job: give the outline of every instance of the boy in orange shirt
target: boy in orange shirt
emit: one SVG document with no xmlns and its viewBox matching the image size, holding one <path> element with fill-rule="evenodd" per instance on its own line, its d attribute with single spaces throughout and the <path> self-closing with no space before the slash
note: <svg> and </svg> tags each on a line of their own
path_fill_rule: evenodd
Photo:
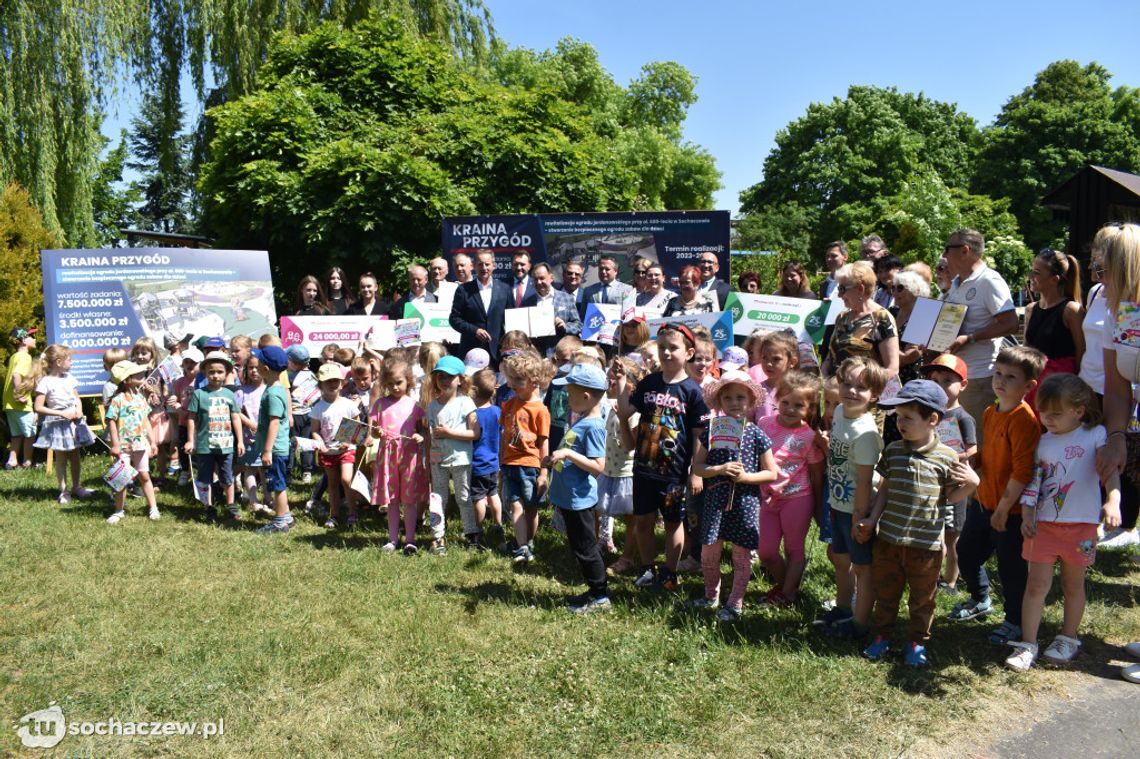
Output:
<svg viewBox="0 0 1140 759">
<path fill-rule="evenodd" d="M 551 416 L 542 399 L 541 386 L 550 380 L 551 366 L 534 352 L 524 351 L 504 360 L 501 368 L 516 396 L 503 403 L 500 423 L 502 428 L 500 451 L 504 499 L 510 506 L 515 532 L 514 546 L 508 545 L 514 564 L 527 564 L 534 559 L 532 542 L 538 526 L 538 511 L 547 490 L 547 472 L 541 464 L 548 457 Z"/>
<path fill-rule="evenodd" d="M 986 616 L 993 611 L 985 562 L 996 553 L 1004 603 L 1004 622 L 990 634 L 990 643 L 999 644 L 1020 640 L 1022 603 L 1027 580 L 1027 565 L 1022 555 L 1021 510 L 1018 501 L 1024 488 L 1033 478 L 1036 462 L 1036 450 L 1041 434 L 1041 427 L 1031 407 L 1023 398 L 1035 385 L 1047 359 L 1040 351 L 1024 346 L 1003 347 L 996 360 L 992 383 L 998 402 L 985 409 L 983 420 L 983 445 L 978 452 L 980 481 L 975 500 L 971 500 L 965 524 L 958 540 L 957 549 L 960 573 L 971 595 L 970 599 L 957 605 L 950 614 L 950 620 L 962 621 Z"/>
</svg>

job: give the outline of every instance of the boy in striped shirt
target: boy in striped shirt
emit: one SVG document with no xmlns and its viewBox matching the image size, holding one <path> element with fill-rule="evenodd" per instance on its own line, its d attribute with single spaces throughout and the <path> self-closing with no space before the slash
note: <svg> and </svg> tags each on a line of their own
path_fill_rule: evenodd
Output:
<svg viewBox="0 0 1140 759">
<path fill-rule="evenodd" d="M 894 407 L 901 439 L 889 444 L 878 465 L 883 478 L 870 515 L 856 524 L 859 540 L 866 540 L 878 528 L 870 569 L 875 601 L 871 622 L 874 640 L 863 652 L 868 659 L 881 660 L 888 652 L 904 588 L 909 585 L 910 639 L 904 662 L 913 667 L 926 666 L 925 644 L 929 640 L 943 550 L 943 530 L 952 504 L 969 496 L 979 484 L 979 476 L 948 447 L 941 443 L 934 431 L 946 412 L 947 397 L 943 389 L 931 380 L 912 380 L 892 399 L 878 401 L 881 407 Z"/>
</svg>

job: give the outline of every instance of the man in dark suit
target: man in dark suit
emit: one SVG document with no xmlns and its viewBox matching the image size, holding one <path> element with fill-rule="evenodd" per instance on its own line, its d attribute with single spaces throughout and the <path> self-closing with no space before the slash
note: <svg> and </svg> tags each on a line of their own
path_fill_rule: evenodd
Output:
<svg viewBox="0 0 1140 759">
<path fill-rule="evenodd" d="M 731 287 L 728 283 L 716 278 L 719 268 L 719 260 L 715 251 L 704 251 L 699 255 L 698 264 L 701 274 L 701 285 L 697 288 L 699 292 L 707 293 L 716 297 L 719 308 L 723 311 L 726 298 L 731 291 Z"/>
<path fill-rule="evenodd" d="M 514 305 L 510 285 L 493 277 L 495 262 L 494 253 L 489 250 L 480 250 L 476 257 L 475 268 L 476 278 L 459 286 L 454 297 L 449 321 L 451 326 L 461 337 L 457 355 L 462 359 L 471 348 L 479 347 L 486 349 L 491 357 L 492 366 L 497 368 L 499 360 L 498 344 L 503 334 L 504 312 L 508 305 Z"/>
<path fill-rule="evenodd" d="M 388 314 L 390 320 L 405 319 L 405 303 L 434 303 L 438 302 L 437 296 L 427 290 L 428 278 L 428 271 L 422 266 L 414 265 L 408 268 L 409 291 L 396 300 L 390 309 Z"/>
<path fill-rule="evenodd" d="M 627 294 L 633 291 L 633 286 L 617 280 L 618 272 L 618 266 L 616 258 L 608 254 L 603 254 L 598 260 L 598 277 L 599 281 L 583 289 L 581 301 L 580 315 L 584 318 L 586 308 L 589 303 L 620 305 Z"/>
<path fill-rule="evenodd" d="M 546 356 L 551 354 L 557 342 L 565 335 L 577 335 L 581 334 L 582 324 L 573 297 L 569 294 L 554 288 L 552 276 L 549 266 L 544 262 L 534 265 L 530 273 L 535 289 L 535 293 L 523 301 L 523 307 L 532 307 L 549 300 L 553 306 L 555 318 L 554 323 L 556 334 L 552 336 L 534 337 L 533 342 L 541 355 Z"/>
<path fill-rule="evenodd" d="M 522 307 L 523 301 L 535 294 L 534 285 L 529 273 L 531 268 L 531 262 L 529 254 L 524 251 L 518 251 L 512 257 L 512 278 L 509 282 L 512 296 L 510 307 Z"/>
</svg>

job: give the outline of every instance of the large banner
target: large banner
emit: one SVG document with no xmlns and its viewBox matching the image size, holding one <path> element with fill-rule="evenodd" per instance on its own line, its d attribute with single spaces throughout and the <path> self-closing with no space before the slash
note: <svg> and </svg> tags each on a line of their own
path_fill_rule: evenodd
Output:
<svg viewBox="0 0 1140 759">
<path fill-rule="evenodd" d="M 726 300 L 725 310 L 732 313 L 734 335 L 746 337 L 757 329 L 772 331 L 788 329 L 795 333 L 798 340 L 813 343 L 821 343 L 827 322 L 832 323 L 834 319 L 828 320 L 828 313 L 834 308 L 842 310 L 842 301 L 824 301 L 769 295 L 732 292 Z"/>
<path fill-rule="evenodd" d="M 340 348 L 349 348 L 358 352 L 360 343 L 364 342 L 376 350 L 386 350 L 396 346 L 395 328 L 396 322 L 388 320 L 386 316 L 346 315 L 323 315 L 319 316 L 287 316 L 281 318 L 281 333 L 282 345 L 287 348 L 298 343 L 309 350 L 311 356 L 317 356 L 326 345 L 333 344 Z"/>
<path fill-rule="evenodd" d="M 551 264 L 555 281 L 560 281 L 562 263 L 581 259 L 585 267 L 582 287 L 597 282 L 597 261 L 602 254 L 612 254 L 618 260 L 620 281 L 633 283 L 632 267 L 635 258 L 642 257 L 662 263 L 668 288 L 675 289 L 679 270 L 686 265 L 696 265 L 703 250 L 716 252 L 720 265 L 719 278 L 727 278 L 729 270 L 729 211 L 662 211 L 656 212 L 598 213 L 477 216 L 445 218 L 441 243 L 444 255 L 449 261 L 455 253 L 462 252 L 472 256 L 480 249 L 492 249 L 496 255 L 496 277 L 508 278 L 512 254 L 527 251 L 533 264 L 542 261 Z"/>
<path fill-rule="evenodd" d="M 113 347 L 127 348 L 144 335 L 152 337 L 161 349 L 164 335 L 229 336 L 244 334 L 256 339 L 268 332 L 275 332 L 276 316 L 268 256 L 266 251 L 209 250 L 168 248 L 125 248 L 117 249 L 41 250 L 47 341 L 69 345 L 75 353 L 71 373 L 78 381 L 81 394 L 98 394 L 107 375 L 102 366 L 102 352 Z"/>
</svg>

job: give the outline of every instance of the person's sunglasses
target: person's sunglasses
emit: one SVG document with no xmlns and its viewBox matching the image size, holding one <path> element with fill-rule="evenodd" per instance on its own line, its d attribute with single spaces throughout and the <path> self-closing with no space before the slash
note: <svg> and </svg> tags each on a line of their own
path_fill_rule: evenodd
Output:
<svg viewBox="0 0 1140 759">
<path fill-rule="evenodd" d="M 841 295 L 845 294 L 849 290 L 853 290 L 855 286 L 843 284 L 839 284 L 836 288 L 837 293 Z"/>
</svg>

